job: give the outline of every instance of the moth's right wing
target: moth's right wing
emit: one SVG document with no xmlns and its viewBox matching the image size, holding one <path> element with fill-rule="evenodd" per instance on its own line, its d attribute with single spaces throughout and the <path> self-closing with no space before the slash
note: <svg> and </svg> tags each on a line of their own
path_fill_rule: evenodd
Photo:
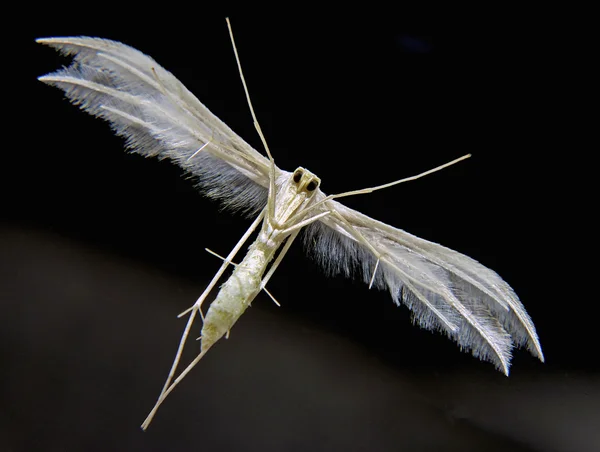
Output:
<svg viewBox="0 0 600 452">
<path fill-rule="evenodd" d="M 493 363 L 503 373 L 508 375 L 513 345 L 527 347 L 531 353 L 543 361 L 543 355 L 534 324 L 514 291 L 498 274 L 467 256 L 373 219 L 336 201 L 328 201 L 320 210 L 332 212 L 306 228 L 305 242 L 309 252 L 323 267 L 327 273 L 358 277 L 378 288 L 388 291 L 396 304 L 405 303 L 412 311 L 414 320 L 423 328 L 439 330 L 458 343 L 461 348 L 470 350 L 475 356 Z M 317 199 L 325 199 L 325 194 L 318 193 Z"/>
<path fill-rule="evenodd" d="M 207 195 L 221 200 L 226 207 L 252 213 L 259 211 L 265 205 L 269 183 L 269 160 L 254 149 L 204 106 L 178 79 L 148 56 L 129 46 L 106 39 L 83 37 L 38 38 L 37 42 L 50 46 L 73 59 L 71 66 L 38 78 L 42 81 L 62 89 L 71 101 L 89 113 L 107 120 L 117 134 L 125 137 L 127 146 L 132 151 L 148 157 L 169 158 L 193 175 L 198 177 L 200 186 Z"/>
</svg>

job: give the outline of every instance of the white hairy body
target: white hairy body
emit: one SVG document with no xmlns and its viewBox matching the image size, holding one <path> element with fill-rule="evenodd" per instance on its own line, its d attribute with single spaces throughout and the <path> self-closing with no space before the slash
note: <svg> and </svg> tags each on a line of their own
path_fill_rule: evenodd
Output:
<svg viewBox="0 0 600 452">
<path fill-rule="evenodd" d="M 221 288 L 217 296 L 210 306 L 204 318 L 201 334 L 201 353 L 205 353 L 208 349 L 228 332 L 249 306 L 261 289 L 262 277 L 277 248 L 258 241 L 252 244 L 247 254 Z"/>
<path fill-rule="evenodd" d="M 265 215 L 259 235 L 248 251 L 241 263 L 237 265 L 233 273 L 224 284 L 204 317 L 201 335 L 201 353 L 205 353 L 214 343 L 227 333 L 251 303 L 259 292 L 264 288 L 263 277 L 268 265 L 274 257 L 277 251 L 288 237 L 295 231 L 299 230 L 297 218 L 304 218 L 303 210 L 310 205 L 313 190 L 309 191 L 305 188 L 312 182 L 316 188 L 319 182 L 318 178 L 303 168 L 298 168 L 292 177 L 285 178 L 280 189 L 275 184 L 277 204 L 274 205 L 273 212 L 269 211 L 270 202 L 265 209 Z M 315 220 L 315 216 L 301 222 L 302 226 Z M 294 175 L 300 175 L 298 182 L 295 181 Z M 318 219 L 325 215 L 317 215 Z"/>
<path fill-rule="evenodd" d="M 440 331 L 478 358 L 492 362 L 497 369 L 508 375 L 513 346 L 524 346 L 543 362 L 543 355 L 534 325 L 516 294 L 499 275 L 467 256 L 373 219 L 334 200 L 341 197 L 368 193 L 421 177 L 469 157 L 465 156 L 421 174 L 379 186 L 328 196 L 319 189 L 320 179 L 302 167 L 291 173 L 276 166 L 254 114 L 243 75 L 242 79 L 255 125 L 265 147 L 267 158 L 255 150 L 214 115 L 171 74 L 146 55 L 121 43 L 97 38 L 44 38 L 37 41 L 51 46 L 74 59 L 71 66 L 40 78 L 44 82 L 61 88 L 71 100 L 89 113 L 107 120 L 132 151 L 147 157 L 169 158 L 197 178 L 199 187 L 207 196 L 219 200 L 228 208 L 257 216 L 248 230 L 229 254 L 205 291 L 185 314 L 190 313 L 172 368 L 158 400 L 141 427 L 147 428 L 158 408 L 168 395 L 218 340 L 228 333 L 256 296 L 266 285 L 301 229 L 305 230 L 304 242 L 309 252 L 328 273 L 360 277 L 372 287 L 389 291 L 393 301 L 411 309 L 416 323 L 422 327 Z M 231 277 L 224 283 L 204 318 L 199 355 L 174 379 L 181 355 L 196 316 L 202 316 L 202 305 L 229 265 L 236 265 Z M 237 265 L 232 260 L 259 226 L 259 233 L 243 260 Z"/>
</svg>

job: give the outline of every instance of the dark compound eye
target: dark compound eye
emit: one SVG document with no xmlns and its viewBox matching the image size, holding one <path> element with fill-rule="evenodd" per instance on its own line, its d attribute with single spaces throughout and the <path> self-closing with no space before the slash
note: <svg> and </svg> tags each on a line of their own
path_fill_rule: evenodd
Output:
<svg viewBox="0 0 600 452">
<path fill-rule="evenodd" d="M 308 191 L 313 191 L 317 188 L 317 184 L 314 180 L 310 182 L 307 184 L 306 189 Z"/>
<path fill-rule="evenodd" d="M 297 171 L 294 173 L 293 180 L 295 183 L 299 183 L 302 177 L 302 171 Z"/>
</svg>

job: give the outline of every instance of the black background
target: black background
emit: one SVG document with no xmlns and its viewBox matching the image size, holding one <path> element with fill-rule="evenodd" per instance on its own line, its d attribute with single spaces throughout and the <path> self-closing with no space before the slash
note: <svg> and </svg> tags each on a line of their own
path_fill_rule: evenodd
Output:
<svg viewBox="0 0 600 452">
<path fill-rule="evenodd" d="M 0 287 L 3 307 L 0 419 L 0 450 L 599 450 L 600 392 L 593 320 L 581 311 L 592 300 L 571 295 L 581 275 L 565 276 L 562 239 L 551 216 L 562 215 L 548 181 L 550 151 L 556 130 L 549 119 L 560 94 L 550 94 L 547 76 L 557 64 L 553 38 L 538 31 L 532 17 L 489 11 L 470 11 L 471 19 L 434 10 L 339 10 L 337 15 L 297 6 L 246 13 L 234 8 L 210 11 L 171 4 L 172 17 L 159 9 L 101 11 L 92 7 L 83 21 L 75 10 L 22 12 L 13 16 L 17 30 L 6 61 L 12 61 L 8 99 L 12 113 L 4 134 L 10 136 L 1 165 L 2 195 Z M 104 124 L 63 101 L 61 92 L 35 80 L 69 61 L 33 42 L 35 37 L 73 35 L 99 36 L 122 41 L 147 53 L 175 75 L 222 120 L 257 149 L 262 150 L 250 118 L 225 25 L 224 16 L 230 15 L 255 110 L 278 166 L 290 171 L 300 164 L 321 176 L 323 192 L 332 193 L 376 185 L 415 174 L 470 152 L 473 158 L 429 177 L 380 192 L 346 199 L 345 204 L 380 220 L 469 255 L 498 272 L 513 286 L 536 324 L 547 362 L 543 365 L 523 350 L 516 350 L 509 379 L 440 336 L 412 326 L 408 309 L 395 307 L 387 295 L 342 278 L 326 278 L 296 243 L 268 286 L 283 306 L 279 309 L 262 293 L 233 330 L 231 338 L 216 347 L 164 404 L 147 434 L 137 428 L 158 396 L 184 325 L 174 316 L 194 302 L 221 263 L 203 248 L 226 255 L 251 223 L 204 199 L 176 166 L 123 153 L 123 142 Z"/>
</svg>

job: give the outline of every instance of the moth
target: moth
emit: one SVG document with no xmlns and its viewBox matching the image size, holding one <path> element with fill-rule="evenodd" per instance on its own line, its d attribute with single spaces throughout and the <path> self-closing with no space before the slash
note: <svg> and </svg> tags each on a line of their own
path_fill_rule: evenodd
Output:
<svg viewBox="0 0 600 452">
<path fill-rule="evenodd" d="M 265 147 L 266 157 L 255 150 L 213 114 L 169 72 L 148 56 L 124 44 L 106 39 L 84 37 L 44 38 L 37 41 L 73 58 L 70 66 L 39 78 L 43 82 L 60 88 L 72 102 L 89 113 L 108 121 L 115 132 L 125 138 L 127 149 L 143 156 L 171 160 L 196 178 L 201 191 L 233 211 L 242 211 L 256 216 L 252 225 L 229 254 L 207 288 L 190 309 L 179 315 L 190 314 L 171 370 L 158 400 L 141 427 L 146 430 L 164 399 L 220 338 L 226 335 L 261 290 L 267 291 L 266 285 L 300 232 L 304 230 L 304 244 L 328 274 L 340 274 L 362 278 L 369 286 L 388 291 L 396 305 L 405 304 L 421 327 L 441 331 L 475 356 L 491 363 L 508 376 L 512 347 L 522 345 L 543 362 L 544 358 L 534 325 L 516 294 L 499 275 L 469 257 L 373 219 L 338 202 L 336 198 L 367 193 L 421 177 L 469 157 L 465 156 L 421 174 L 380 186 L 328 196 L 320 190 L 320 178 L 301 166 L 291 173 L 276 166 L 252 107 L 230 25 L 227 21 L 237 63 L 255 126 Z M 180 357 L 194 321 L 199 314 L 202 318 L 200 354 L 174 379 Z M 236 266 L 204 316 L 201 307 L 229 265 Z M 234 264 L 232 260 L 257 229 L 257 236 L 241 262 Z"/>
</svg>

